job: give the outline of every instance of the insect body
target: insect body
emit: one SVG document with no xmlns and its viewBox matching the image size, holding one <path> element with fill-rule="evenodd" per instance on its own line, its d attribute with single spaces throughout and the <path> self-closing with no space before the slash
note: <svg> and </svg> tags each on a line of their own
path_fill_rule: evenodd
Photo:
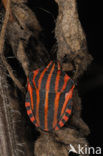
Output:
<svg viewBox="0 0 103 156">
<path fill-rule="evenodd" d="M 72 95 L 74 87 L 74 84 L 70 77 L 64 72 L 60 70 L 60 66 L 59 63 L 50 62 L 48 66 L 46 68 L 42 68 L 38 69 L 33 72 L 29 74 L 28 81 L 28 92 L 27 92 L 25 105 L 27 110 L 27 114 L 29 115 L 30 119 L 36 127 L 38 127 L 45 131 L 57 130 L 64 125 L 67 120 L 68 120 L 71 113 L 72 107 L 71 101 L 72 99 Z"/>
</svg>

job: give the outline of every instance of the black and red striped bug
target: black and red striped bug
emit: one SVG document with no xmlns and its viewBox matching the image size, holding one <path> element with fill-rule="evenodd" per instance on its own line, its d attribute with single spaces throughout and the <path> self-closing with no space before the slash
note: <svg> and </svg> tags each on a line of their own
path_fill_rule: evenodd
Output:
<svg viewBox="0 0 103 156">
<path fill-rule="evenodd" d="M 70 114 L 71 116 L 72 107 L 72 103 L 71 103 L 74 86 L 74 82 L 72 80 L 65 72 L 61 71 L 59 63 L 54 63 L 52 60 L 48 65 L 47 67 L 38 69 L 30 73 L 28 78 L 27 81 L 28 91 L 26 95 L 26 100 L 25 104 L 27 111 L 28 116 L 29 116 L 32 123 L 36 125 L 35 126 L 45 131 L 58 130 L 61 126 L 62 128 L 69 118 Z"/>
</svg>

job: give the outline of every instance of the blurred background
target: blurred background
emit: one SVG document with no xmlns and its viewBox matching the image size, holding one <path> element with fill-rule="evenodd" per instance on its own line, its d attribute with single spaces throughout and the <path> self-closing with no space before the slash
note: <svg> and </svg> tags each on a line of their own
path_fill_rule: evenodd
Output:
<svg viewBox="0 0 103 156">
<path fill-rule="evenodd" d="M 77 0 L 78 9 L 80 20 L 85 32 L 87 40 L 88 49 L 89 51 L 92 55 L 94 59 L 92 63 L 88 68 L 81 78 L 78 84 L 79 92 L 79 94 L 82 99 L 82 116 L 85 121 L 89 126 L 91 131 L 91 133 L 88 138 L 90 145 L 91 146 L 95 147 L 102 146 L 102 136 L 103 126 L 102 128 L 103 118 L 102 108 L 103 102 L 103 62 L 102 47 L 103 43 L 101 43 L 102 41 L 102 37 L 101 30 L 102 30 L 101 26 L 102 12 L 101 5 L 100 1 L 88 0 Z M 54 31 L 56 19 L 58 12 L 58 7 L 54 1 L 55 0 L 35 0 L 35 3 L 31 0 L 29 0 L 29 5 L 31 9 L 35 10 L 35 12 L 43 28 L 43 36 L 41 36 L 41 38 L 45 44 L 49 52 L 51 49 L 56 40 L 55 41 Z"/>
<path fill-rule="evenodd" d="M 82 115 L 87 124 L 89 125 L 91 132 L 90 136 L 88 138 L 89 141 L 91 146 L 98 147 L 98 146 L 102 147 L 103 142 L 102 139 L 103 135 L 102 134 L 103 129 L 102 124 L 103 112 L 102 114 L 103 104 L 103 98 L 102 100 L 103 94 L 103 63 L 102 44 L 102 29 L 101 22 L 102 16 L 101 1 L 95 2 L 97 1 L 90 0 L 92 1 L 86 0 L 78 0 L 78 8 L 80 19 L 81 22 L 83 27 L 86 34 L 87 40 L 88 49 L 89 51 L 92 55 L 94 59 L 92 63 L 88 68 L 87 72 L 85 72 L 85 73 L 81 79 L 80 83 L 79 81 L 80 87 L 80 95 L 82 98 L 82 107 L 83 105 Z"/>
</svg>

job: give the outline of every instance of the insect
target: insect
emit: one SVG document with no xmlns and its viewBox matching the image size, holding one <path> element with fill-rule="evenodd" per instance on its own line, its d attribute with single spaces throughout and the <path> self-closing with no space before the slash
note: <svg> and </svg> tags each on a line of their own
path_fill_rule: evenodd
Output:
<svg viewBox="0 0 103 156">
<path fill-rule="evenodd" d="M 27 86 L 28 90 L 26 96 L 26 100 L 25 104 L 27 112 L 28 115 L 32 123 L 37 127 L 45 131 L 48 131 L 57 130 L 64 126 L 64 125 L 67 121 L 68 120 L 72 110 L 72 97 L 74 86 L 75 86 L 73 81 L 66 73 L 62 71 L 59 63 L 54 63 L 52 60 L 45 68 L 43 67 L 34 71 L 30 73 L 28 78 L 27 81 Z"/>
</svg>

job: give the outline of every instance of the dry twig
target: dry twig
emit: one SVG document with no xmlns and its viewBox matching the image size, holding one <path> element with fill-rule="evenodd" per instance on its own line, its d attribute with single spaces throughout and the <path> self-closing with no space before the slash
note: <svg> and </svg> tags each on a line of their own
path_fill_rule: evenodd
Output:
<svg viewBox="0 0 103 156">
<path fill-rule="evenodd" d="M 9 64 L 8 64 L 4 55 L 4 48 L 5 38 L 6 28 L 9 20 L 10 12 L 10 0 L 8 0 L 6 10 L 6 12 L 3 24 L 2 29 L 0 35 L 0 55 L 3 62 L 3 63 L 7 69 L 8 72 L 12 79 L 18 87 L 20 90 L 24 92 L 25 90 L 21 83 L 19 81 L 14 75 L 12 69 Z"/>
</svg>

